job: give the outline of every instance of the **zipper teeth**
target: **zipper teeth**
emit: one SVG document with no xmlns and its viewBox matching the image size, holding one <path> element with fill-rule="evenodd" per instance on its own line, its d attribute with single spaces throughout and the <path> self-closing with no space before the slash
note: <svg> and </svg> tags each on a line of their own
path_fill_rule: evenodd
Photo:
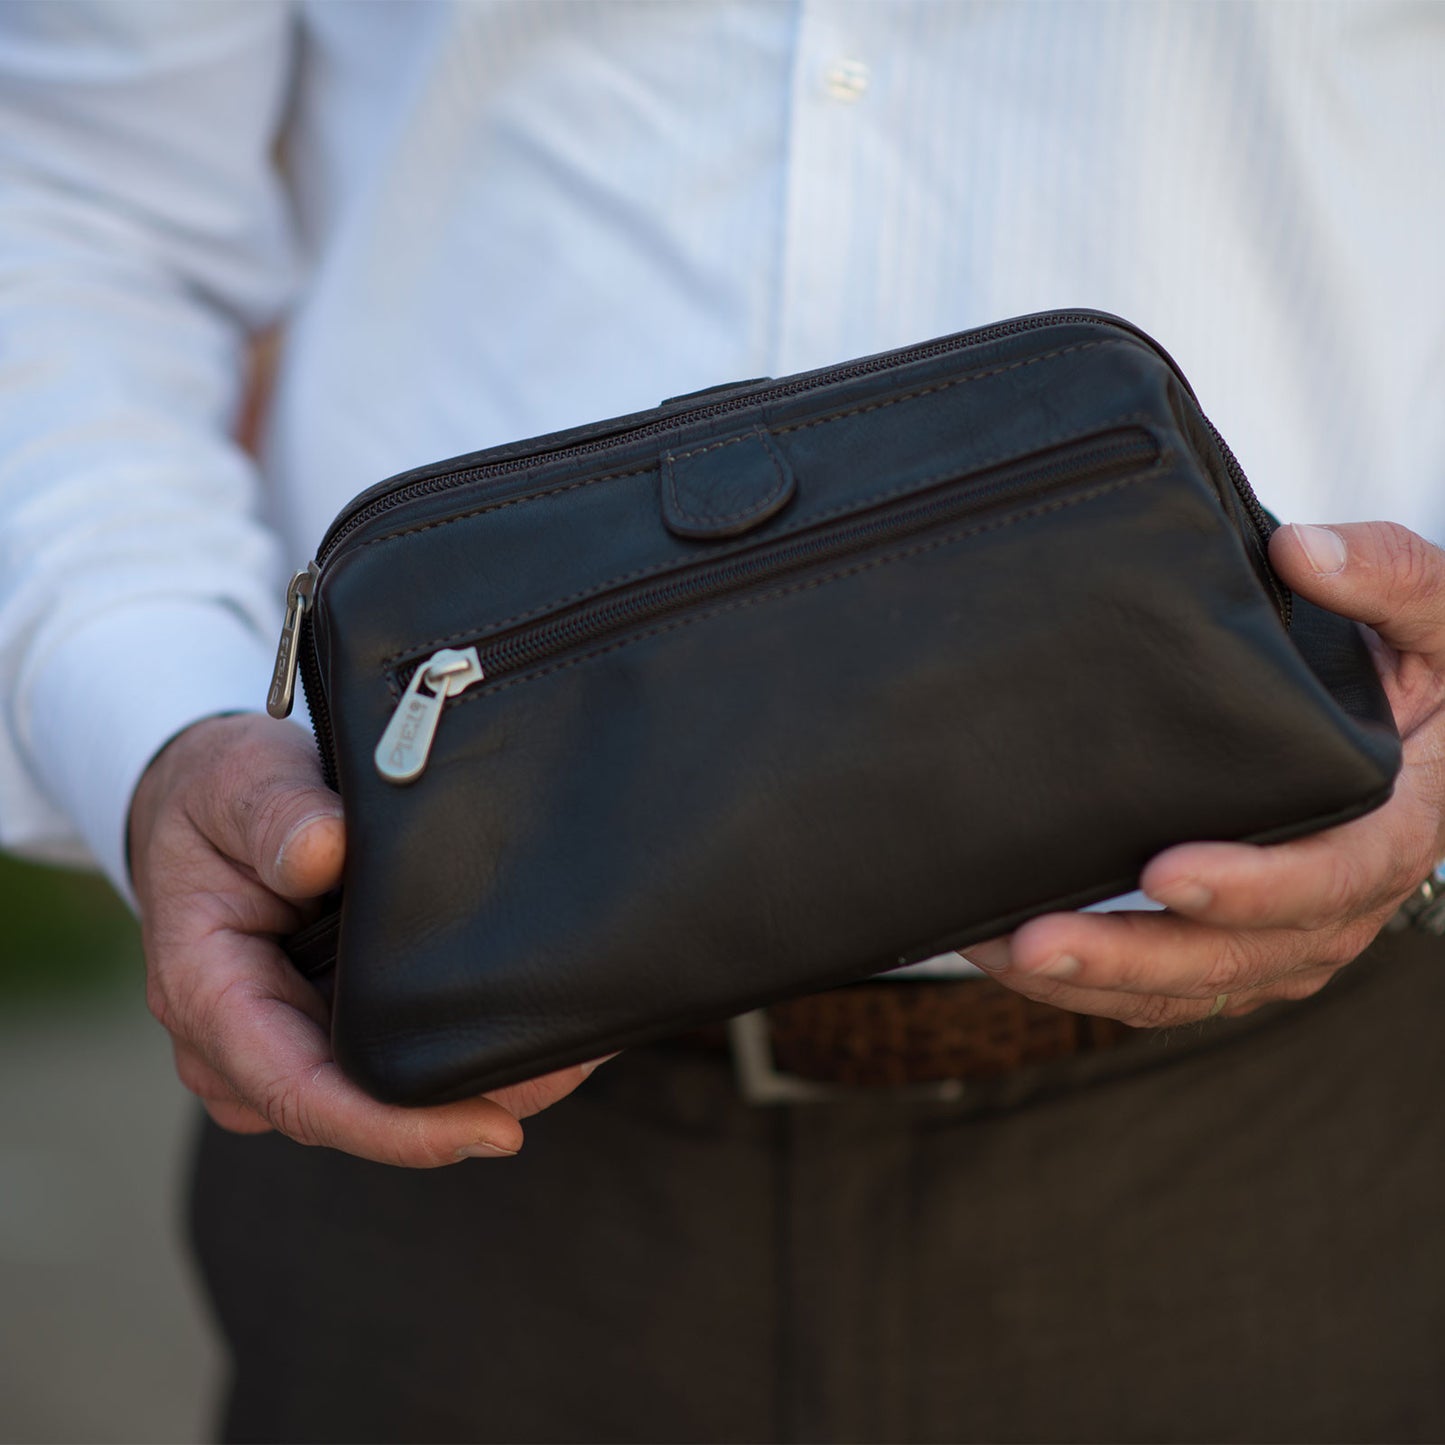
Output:
<svg viewBox="0 0 1445 1445">
<path fill-rule="evenodd" d="M 571 615 L 527 628 L 479 653 L 486 677 L 516 671 L 631 625 L 685 609 L 702 600 L 738 592 L 821 561 L 834 560 L 884 541 L 917 532 L 1022 491 L 1035 492 L 1157 458 L 1159 449 L 1147 432 L 1116 433 L 1070 449 L 1051 463 L 1015 463 L 988 481 L 976 474 L 947 489 L 946 495 L 912 499 L 912 505 L 882 504 L 889 513 L 830 527 L 826 534 L 802 537 L 759 555 L 744 556 L 675 581 L 653 586 L 607 602 L 587 604 Z"/>
<path fill-rule="evenodd" d="M 1096 313 L 1045 313 L 966 332 L 955 338 L 933 342 L 828 369 L 813 376 L 752 391 L 735 398 L 698 407 L 603 438 L 434 477 L 401 486 L 366 504 L 340 522 L 323 540 L 315 558 L 319 565 L 357 528 L 409 501 L 464 485 L 524 470 L 541 458 L 561 460 L 595 453 L 674 429 L 681 425 L 753 407 L 763 402 L 802 393 L 841 381 L 882 371 L 1049 326 L 1084 322 L 1098 324 L 1107 319 Z M 1261 511 L 1236 461 L 1231 469 L 1255 510 Z M 1150 339 L 1119 321 L 1110 321 L 1115 328 L 1153 343 Z"/>
<path fill-rule="evenodd" d="M 1209 418 L 1200 409 L 1199 414 L 1223 457 L 1227 471 L 1256 529 L 1267 556 L 1268 542 L 1275 528 L 1275 524 L 1259 500 L 1233 451 Z M 1266 571 L 1284 624 L 1287 630 L 1292 624 L 1292 592 L 1280 584 L 1271 566 Z"/>
<path fill-rule="evenodd" d="M 309 608 L 300 619 L 301 634 L 299 650 L 299 661 L 305 695 L 313 726 L 325 785 L 334 791 L 340 792 L 334 735 L 327 698 L 321 687 L 321 675 L 314 642 L 313 608 Z"/>
<path fill-rule="evenodd" d="M 546 455 L 553 460 L 596 452 L 685 424 L 746 409 L 769 399 L 797 394 L 854 377 L 866 375 L 1055 325 L 1086 324 L 1106 326 L 1142 341 L 1167 363 L 1220 449 L 1234 485 L 1265 546 L 1273 527 L 1235 455 L 1200 407 L 1192 386 L 1170 357 L 1146 333 L 1120 318 L 1090 312 L 1054 312 L 1028 316 L 967 332 L 949 340 L 933 342 L 826 370 L 816 376 L 753 391 L 729 400 L 691 409 L 610 437 L 436 477 L 398 487 L 334 523 L 318 549 L 315 560 L 319 566 L 356 530 L 374 518 L 419 497 L 520 470 Z M 326 695 L 321 686 L 310 611 L 303 617 L 300 663 L 326 780 L 334 789 L 337 785 L 334 738 Z M 1291 624 L 1291 597 L 1271 578 L 1284 626 Z"/>
</svg>

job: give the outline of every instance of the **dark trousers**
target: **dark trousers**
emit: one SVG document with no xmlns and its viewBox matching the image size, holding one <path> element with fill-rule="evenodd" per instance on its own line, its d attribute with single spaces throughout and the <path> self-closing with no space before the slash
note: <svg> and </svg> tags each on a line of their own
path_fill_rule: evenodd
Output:
<svg viewBox="0 0 1445 1445">
<path fill-rule="evenodd" d="M 604 1066 L 576 1096 L 531 1122 L 522 1156 L 415 1174 L 208 1126 L 200 1143 L 193 1207 L 194 1240 L 235 1361 L 224 1427 L 227 1440 L 795 1441 L 1440 1441 L 1445 1433 L 1445 939 L 1389 936 L 1312 1001 L 1135 1041 L 1010 1078 L 954 1104 L 845 1103 L 753 1108 L 738 1101 L 725 1055 L 680 1044 L 633 1051 Z"/>
</svg>

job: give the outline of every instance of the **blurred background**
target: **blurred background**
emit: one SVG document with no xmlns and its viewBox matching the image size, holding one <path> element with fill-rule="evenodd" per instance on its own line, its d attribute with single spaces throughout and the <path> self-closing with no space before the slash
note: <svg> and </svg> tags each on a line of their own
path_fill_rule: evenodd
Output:
<svg viewBox="0 0 1445 1445">
<path fill-rule="evenodd" d="M 145 1010 L 138 929 L 124 906 L 99 877 L 36 866 L 0 856 L 0 1308 L 0 1442 L 193 1441 L 212 1437 L 211 1412 L 219 1365 L 213 1333 L 184 1249 L 185 1161 L 200 1110 L 171 1073 L 169 1042 Z"/>
</svg>

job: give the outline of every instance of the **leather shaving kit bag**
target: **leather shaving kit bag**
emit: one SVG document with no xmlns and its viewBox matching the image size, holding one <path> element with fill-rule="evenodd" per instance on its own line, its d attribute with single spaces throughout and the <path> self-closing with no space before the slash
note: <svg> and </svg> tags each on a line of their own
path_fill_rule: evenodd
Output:
<svg viewBox="0 0 1445 1445">
<path fill-rule="evenodd" d="M 350 840 L 340 910 L 289 943 L 292 958 L 312 976 L 334 964 L 333 1039 L 342 1068 L 379 1099 L 417 1104 L 452 1100 L 1006 933 L 1031 917 L 1128 892 L 1153 854 L 1185 839 L 1284 840 L 1356 817 L 1389 797 L 1400 754 L 1392 717 L 1357 627 L 1288 595 L 1265 557 L 1271 521 L 1170 357 L 1131 324 L 1096 312 L 1041 314 L 787 379 L 750 381 L 668 401 L 654 410 L 444 461 L 383 482 L 348 505 L 292 586 L 269 710 L 286 715 L 299 662 L 327 777 L 343 796 Z"/>
</svg>

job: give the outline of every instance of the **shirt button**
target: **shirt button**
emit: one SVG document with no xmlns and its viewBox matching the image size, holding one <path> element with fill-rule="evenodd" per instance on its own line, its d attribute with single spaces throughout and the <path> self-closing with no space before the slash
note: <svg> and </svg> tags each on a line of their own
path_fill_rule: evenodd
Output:
<svg viewBox="0 0 1445 1445">
<path fill-rule="evenodd" d="M 869 67 L 859 59 L 838 59 L 828 66 L 824 74 L 825 89 L 832 98 L 848 103 L 856 102 L 867 89 L 870 76 Z"/>
</svg>

